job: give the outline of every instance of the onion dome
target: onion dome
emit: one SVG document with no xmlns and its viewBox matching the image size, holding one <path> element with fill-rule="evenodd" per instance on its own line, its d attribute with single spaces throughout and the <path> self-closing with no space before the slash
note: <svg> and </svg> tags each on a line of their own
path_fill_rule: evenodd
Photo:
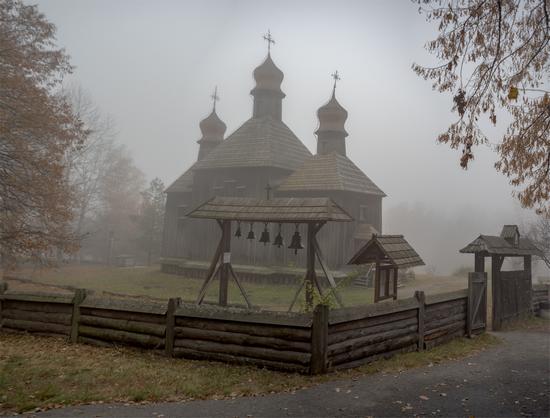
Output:
<svg viewBox="0 0 550 418">
<path fill-rule="evenodd" d="M 215 108 L 214 108 L 208 117 L 204 119 L 200 122 L 200 129 L 202 134 L 202 138 L 198 142 L 200 143 L 204 141 L 212 141 L 219 142 L 223 141 L 223 138 L 226 131 L 226 124 L 217 116 Z"/>
<path fill-rule="evenodd" d="M 256 85 L 252 92 L 252 93 L 256 90 L 265 90 L 277 92 L 281 94 L 284 98 L 284 94 L 281 89 L 281 85 L 284 78 L 283 72 L 276 66 L 271 58 L 269 53 L 264 62 L 254 70 L 253 74 L 256 82 Z"/>
<path fill-rule="evenodd" d="M 345 130 L 345 123 L 349 113 L 340 105 L 335 96 L 335 89 L 333 89 L 332 96 L 328 103 L 327 103 L 318 109 L 317 114 L 319 121 L 319 127 L 315 134 L 318 134 L 324 132 L 339 132 L 344 134 L 344 136 L 349 136 Z"/>
</svg>

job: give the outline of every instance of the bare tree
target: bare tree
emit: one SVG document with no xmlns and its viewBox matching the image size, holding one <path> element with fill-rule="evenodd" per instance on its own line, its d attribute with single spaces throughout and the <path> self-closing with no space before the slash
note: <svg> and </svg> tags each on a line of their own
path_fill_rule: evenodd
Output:
<svg viewBox="0 0 550 418">
<path fill-rule="evenodd" d="M 102 206 L 102 185 L 106 174 L 110 169 L 109 165 L 113 163 L 112 155 L 116 148 L 115 140 L 116 136 L 115 125 L 112 118 L 103 114 L 97 105 L 93 103 L 88 93 L 84 91 L 82 87 L 76 84 L 72 84 L 64 89 L 64 93 L 70 100 L 74 112 L 83 123 L 88 133 L 87 141 L 82 147 L 70 150 L 66 156 L 66 175 L 73 189 L 75 218 L 74 229 L 75 234 L 84 240 L 92 234 L 94 230 L 85 230 L 85 224 Z M 78 252 L 79 260 L 82 253 Z"/>
<path fill-rule="evenodd" d="M 550 0 L 413 0 L 428 20 L 438 22 L 439 36 L 426 44 L 426 49 L 437 57 L 441 64 L 434 67 L 425 67 L 414 63 L 413 70 L 422 77 L 433 81 L 433 87 L 441 92 L 452 92 L 454 108 L 459 119 L 438 137 L 439 142 L 448 144 L 453 148 L 463 148 L 460 164 L 465 169 L 473 156 L 472 146 L 491 143 L 480 126 L 480 119 L 484 114 L 493 125 L 497 125 L 497 115 L 501 110 L 507 112 L 512 120 L 504 136 L 497 142 L 496 149 L 499 158 L 495 165 L 496 169 L 508 176 L 512 185 L 516 187 L 515 193 L 523 206 L 536 208 L 540 212 L 550 213 L 550 94 L 548 87 L 550 68 Z"/>
</svg>

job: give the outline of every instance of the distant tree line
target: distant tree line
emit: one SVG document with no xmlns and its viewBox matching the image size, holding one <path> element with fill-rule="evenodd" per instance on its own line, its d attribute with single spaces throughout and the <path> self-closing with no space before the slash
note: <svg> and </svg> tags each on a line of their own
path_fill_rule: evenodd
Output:
<svg viewBox="0 0 550 418">
<path fill-rule="evenodd" d="M 117 143 L 113 119 L 103 114 L 79 85 L 63 85 L 64 77 L 73 71 L 67 53 L 55 44 L 55 28 L 37 8 L 17 0 L 0 0 L 0 252 L 4 269 L 13 269 L 20 260 L 47 263 L 71 260 L 112 263 L 115 256 L 123 253 L 132 254 L 148 264 L 158 259 L 164 206 L 164 184 L 157 178 L 145 190 L 145 178 L 124 146 Z"/>
</svg>

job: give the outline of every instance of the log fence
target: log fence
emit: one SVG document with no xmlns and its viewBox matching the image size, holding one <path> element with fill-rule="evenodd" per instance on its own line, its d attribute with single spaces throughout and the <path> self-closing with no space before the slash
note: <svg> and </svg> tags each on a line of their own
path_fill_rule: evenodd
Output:
<svg viewBox="0 0 550 418">
<path fill-rule="evenodd" d="M 27 332 L 41 335 L 60 336 L 74 342 L 103 346 L 126 345 L 155 350 L 168 356 L 246 364 L 291 372 L 317 374 L 354 367 L 377 359 L 390 357 L 398 353 L 429 349 L 458 337 L 467 336 L 485 331 L 485 324 L 473 327 L 471 322 L 484 315 L 484 311 L 471 314 L 472 306 L 484 310 L 487 303 L 480 303 L 475 288 L 430 296 L 418 291 L 412 298 L 356 307 L 332 309 L 325 305 L 318 305 L 312 313 L 287 313 L 258 311 L 236 308 L 198 306 L 184 303 L 178 298 L 161 301 L 149 299 L 100 298 L 77 289 L 73 295 L 13 293 L 0 282 L 0 332 Z M 548 287 L 534 287 L 533 292 L 533 310 L 550 296 Z"/>
</svg>

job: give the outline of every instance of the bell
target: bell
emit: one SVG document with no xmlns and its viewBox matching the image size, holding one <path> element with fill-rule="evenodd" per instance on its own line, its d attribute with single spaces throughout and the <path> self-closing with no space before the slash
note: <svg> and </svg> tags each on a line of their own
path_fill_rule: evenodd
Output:
<svg viewBox="0 0 550 418">
<path fill-rule="evenodd" d="M 250 229 L 248 235 L 247 234 L 247 239 L 252 240 L 256 239 L 255 238 L 255 235 L 253 230 L 252 228 L 253 224 L 251 223 L 250 225 Z"/>
<path fill-rule="evenodd" d="M 238 224 L 235 234 L 235 237 L 240 238 L 242 235 L 241 229 L 241 225 L 239 221 Z"/>
<path fill-rule="evenodd" d="M 283 238 L 281 234 L 281 224 L 279 224 L 279 231 L 275 239 L 274 240 L 273 245 L 278 247 L 279 248 L 280 248 L 285 245 L 284 244 Z"/>
<path fill-rule="evenodd" d="M 266 222 L 264 230 L 261 235 L 259 242 L 261 242 L 265 245 L 270 242 L 270 236 L 269 232 L 267 228 L 267 224 Z"/>
<path fill-rule="evenodd" d="M 291 243 L 288 248 L 290 249 L 294 249 L 294 254 L 298 254 L 297 253 L 299 249 L 304 249 L 304 248 L 301 242 L 301 236 L 298 230 L 298 225 L 296 225 L 296 230 L 292 237 Z"/>
</svg>

